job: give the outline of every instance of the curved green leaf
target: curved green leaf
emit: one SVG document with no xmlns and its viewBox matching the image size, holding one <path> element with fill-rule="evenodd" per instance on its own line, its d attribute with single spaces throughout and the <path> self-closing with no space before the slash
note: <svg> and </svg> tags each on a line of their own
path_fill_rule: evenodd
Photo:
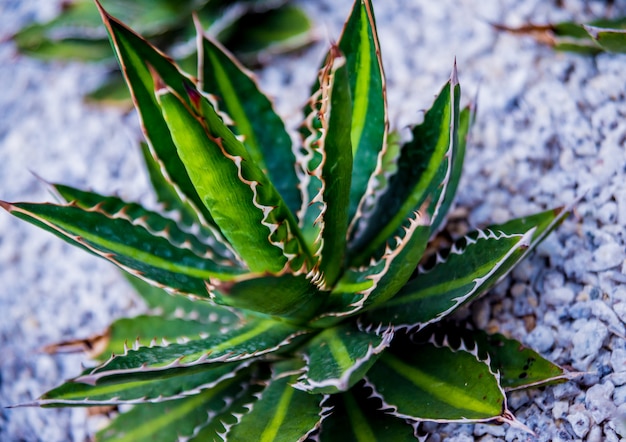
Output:
<svg viewBox="0 0 626 442">
<path fill-rule="evenodd" d="M 293 387 L 312 393 L 332 394 L 348 390 L 357 382 L 362 379 L 366 372 L 375 362 L 380 355 L 390 344 L 393 337 L 393 329 L 369 331 L 361 330 L 352 323 L 348 323 L 323 330 L 304 346 L 301 351 L 306 362 L 306 371 L 299 379 L 298 383 Z"/>
<path fill-rule="evenodd" d="M 184 165 L 178 156 L 177 150 L 154 93 L 154 84 L 150 69 L 156 71 L 166 84 L 177 91 L 181 96 L 185 96 L 184 82 L 190 80 L 180 72 L 170 59 L 125 25 L 111 16 L 96 2 L 100 9 L 102 20 L 106 27 L 114 50 L 142 122 L 142 129 L 151 148 L 162 165 L 163 173 L 180 193 L 197 211 L 197 218 L 201 224 L 212 223 L 211 218 L 191 181 Z"/>
<path fill-rule="evenodd" d="M 440 345 L 446 345 L 452 348 L 472 348 L 480 359 L 487 362 L 491 367 L 492 371 L 499 374 L 502 387 L 507 391 L 522 389 L 545 385 L 564 381 L 572 377 L 560 367 L 550 362 L 531 349 L 526 347 L 518 341 L 498 333 L 494 334 L 489 334 L 481 330 L 471 330 L 458 324 L 444 322 L 441 327 L 437 327 L 434 331 L 424 330 Z"/>
<path fill-rule="evenodd" d="M 254 162 L 243 145 L 224 124 L 208 101 L 188 83 L 186 93 L 194 103 L 195 110 L 188 106 L 175 94 L 164 89 L 159 89 L 158 98 L 165 119 L 176 145 L 177 150 L 202 201 L 228 241 L 253 272 L 280 272 L 288 262 L 289 243 L 302 246 L 298 237 L 299 231 L 292 213 L 288 210 L 279 194 L 265 175 Z M 297 271 L 303 266 L 302 258 L 303 250 L 296 254 L 300 262 L 294 266 Z"/>
<path fill-rule="evenodd" d="M 210 282 L 215 290 L 211 295 L 213 301 L 218 304 L 255 311 L 269 315 L 279 316 L 288 320 L 300 321 L 309 319 L 326 297 L 326 293 L 320 292 L 313 281 L 305 275 L 293 275 L 288 273 L 281 275 L 247 275 L 232 281 L 222 282 L 215 280 Z"/>
<path fill-rule="evenodd" d="M 450 157 L 449 168 L 446 174 L 445 181 L 441 186 L 442 193 L 439 197 L 439 201 L 434 209 L 436 213 L 431 222 L 431 229 L 433 233 L 440 229 L 453 203 L 461 177 L 467 143 L 469 136 L 469 132 L 474 120 L 475 107 L 466 107 L 460 113 L 454 127 L 453 134 L 457 139 L 457 142 L 452 144 L 452 149 L 449 153 Z M 460 94 L 454 96 L 458 101 Z"/>
<path fill-rule="evenodd" d="M 511 268 L 510 264 L 517 261 L 529 247 L 532 233 L 525 235 L 509 235 L 478 231 L 477 235 L 467 236 L 465 247 L 454 247 L 445 261 L 440 262 L 431 269 L 420 273 L 402 288 L 397 295 L 368 316 L 370 320 L 383 324 L 392 324 L 399 328 L 422 328 L 428 324 L 441 320 L 464 304 L 480 295 L 489 288 Z"/>
<path fill-rule="evenodd" d="M 97 433 L 96 438 L 99 442 L 113 441 L 118 442 L 169 442 L 182 439 L 194 441 L 220 440 L 219 435 L 224 433 L 228 427 L 237 421 L 236 416 L 246 413 L 250 403 L 254 401 L 262 387 L 253 379 L 238 377 L 222 382 L 212 389 L 205 390 L 196 395 L 176 400 L 159 403 L 150 403 L 138 405 L 126 412 L 121 414 L 106 428 Z"/>
<path fill-rule="evenodd" d="M 161 236 L 156 236 L 141 225 L 135 225 L 125 218 L 113 218 L 106 214 L 97 210 L 86 210 L 72 205 L 60 206 L 50 204 L 10 203 L 0 202 L 0 206 L 14 215 L 53 233 L 63 239 L 111 262 L 128 272 L 143 279 L 177 292 L 193 294 L 204 297 L 208 297 L 205 282 L 214 277 L 228 279 L 243 272 L 235 267 L 221 265 L 195 253 L 190 249 L 178 247 L 170 242 L 165 233 Z"/>
<path fill-rule="evenodd" d="M 324 404 L 325 396 L 306 393 L 293 388 L 291 384 L 295 383 L 301 369 L 301 362 L 292 360 L 287 360 L 274 364 L 272 377 L 256 402 L 252 404 L 251 410 L 241 417 L 241 421 L 230 429 L 227 435 L 227 439 L 236 441 L 251 440 L 262 442 L 289 442 L 306 440 L 308 436 L 319 427 L 326 411 Z"/>
<path fill-rule="evenodd" d="M 299 182 L 294 165 L 295 157 L 292 148 L 292 141 L 281 119 L 274 110 L 271 102 L 259 89 L 251 74 L 220 45 L 211 39 L 204 37 L 200 44 L 199 89 L 215 96 L 218 104 L 233 120 L 232 131 L 243 137 L 243 143 L 256 164 L 265 171 L 290 210 L 295 213 L 301 206 L 301 196 L 298 186 Z"/>
<path fill-rule="evenodd" d="M 195 340 L 205 336 L 224 332 L 236 326 L 236 323 L 227 328 L 221 321 L 203 322 L 180 318 L 168 318 L 161 316 L 141 315 L 136 317 L 119 319 L 112 323 L 105 334 L 107 345 L 99 356 L 100 360 L 107 359 L 113 354 L 123 354 L 127 346 L 139 347 L 148 346 L 153 342 L 159 343 L 163 341 L 174 342 Z"/>
<path fill-rule="evenodd" d="M 178 371 L 196 366 L 200 369 L 203 365 L 218 362 L 227 362 L 243 360 L 274 352 L 285 350 L 310 331 L 271 319 L 251 318 L 237 329 L 215 334 L 183 344 L 173 343 L 166 346 L 152 347 L 140 347 L 119 356 L 113 356 L 105 363 L 76 378 L 75 381 L 93 385 L 105 377 L 115 383 L 121 379 L 142 380 L 162 376 L 170 371 Z"/>
<path fill-rule="evenodd" d="M 356 225 L 350 247 L 351 262 L 362 264 L 378 253 L 385 243 L 390 240 L 411 213 L 418 210 L 432 217 L 440 204 L 439 199 L 450 170 L 451 155 L 457 143 L 456 124 L 458 117 L 458 99 L 460 92 L 455 68 L 449 81 L 444 87 L 430 109 L 426 112 L 423 123 L 412 129 L 413 139 L 402 146 L 401 154 L 397 161 L 399 171 L 390 178 L 389 185 L 381 196 L 375 211 L 363 218 Z"/>
<path fill-rule="evenodd" d="M 349 442 L 385 442 L 389 441 L 400 442 L 414 442 L 417 438 L 415 427 L 403 419 L 399 419 L 388 414 L 381 410 L 382 403 L 378 398 L 371 395 L 371 389 L 366 386 L 357 385 L 345 393 L 332 395 L 328 403 L 333 412 L 323 421 L 319 437 L 320 442 L 332 442 L 336 441 Z"/>
<path fill-rule="evenodd" d="M 147 210 L 137 203 L 128 203 L 117 197 L 100 195 L 93 192 L 84 191 L 60 184 L 52 184 L 53 190 L 67 202 L 89 211 L 97 210 L 112 217 L 125 219 L 136 225 L 141 225 L 156 235 L 165 237 L 176 246 L 189 249 L 201 256 L 224 265 L 242 269 L 240 263 L 236 262 L 232 252 L 222 242 L 222 238 L 214 232 L 201 227 L 198 235 L 190 233 L 179 226 L 177 222 L 158 213 Z"/>
<path fill-rule="evenodd" d="M 350 192 L 349 215 L 351 220 L 355 215 L 360 201 L 365 196 L 369 181 L 376 169 L 379 155 L 385 146 L 388 127 L 385 85 L 385 81 L 373 9 L 370 0 L 356 1 L 338 43 L 338 47 L 346 59 L 352 102 L 351 140 L 354 163 Z"/>
<path fill-rule="evenodd" d="M 214 304 L 209 300 L 179 296 L 173 296 L 162 289 L 149 284 L 139 278 L 126 274 L 129 282 L 146 303 L 151 314 L 158 315 L 168 319 L 173 318 L 179 318 L 191 320 L 202 323 L 213 323 L 218 322 L 224 327 L 230 327 L 234 326 L 243 320 L 241 315 L 225 307 Z"/>
<path fill-rule="evenodd" d="M 181 370 L 174 376 L 156 378 L 143 380 L 97 383 L 93 385 L 72 380 L 46 393 L 36 403 L 41 406 L 84 406 L 126 404 L 137 404 L 156 403 L 174 400 L 196 395 L 204 390 L 215 390 L 215 395 L 235 377 L 241 381 L 239 374 L 243 369 L 250 365 L 251 361 L 216 364 L 205 367 L 201 370 Z"/>
<path fill-rule="evenodd" d="M 508 414 L 504 392 L 499 385 L 497 377 L 491 371 L 488 365 L 478 360 L 475 355 L 461 350 L 455 352 L 448 348 L 438 348 L 431 344 L 413 344 L 407 339 L 402 344 L 394 342 L 392 350 L 384 353 L 368 373 L 367 379 L 374 389 L 375 395 L 381 398 L 384 408 L 390 408 L 393 415 L 398 417 L 416 420 L 453 421 L 460 422 L 505 421 Z"/>
</svg>

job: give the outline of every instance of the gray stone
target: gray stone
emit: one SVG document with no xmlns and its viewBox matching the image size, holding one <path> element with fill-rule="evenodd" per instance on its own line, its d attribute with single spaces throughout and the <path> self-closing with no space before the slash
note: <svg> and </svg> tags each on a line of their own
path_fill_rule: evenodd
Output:
<svg viewBox="0 0 626 442">
<path fill-rule="evenodd" d="M 612 396 L 615 389 L 614 385 L 609 380 L 603 384 L 594 385 L 586 391 L 585 404 L 596 424 L 600 424 L 610 417 L 615 415 L 616 407 L 612 400 Z"/>
<path fill-rule="evenodd" d="M 549 351 L 552 347 L 554 345 L 555 339 L 553 330 L 549 327 L 541 325 L 539 325 L 528 334 L 525 339 L 525 343 L 531 348 L 532 348 L 540 353 L 545 353 Z"/>
<path fill-rule="evenodd" d="M 568 415 L 566 419 L 570 424 L 574 432 L 577 437 L 582 438 L 586 436 L 589 431 L 590 427 L 590 417 L 584 412 L 580 411 L 576 411 Z"/>
<path fill-rule="evenodd" d="M 615 388 L 612 398 L 615 405 L 619 406 L 626 403 L 626 385 L 622 385 Z"/>
<path fill-rule="evenodd" d="M 616 243 L 608 243 L 599 247 L 593 254 L 592 262 L 589 268 L 591 271 L 598 272 L 616 267 L 622 265 L 625 259 L 624 246 Z"/>
<path fill-rule="evenodd" d="M 559 287 L 548 290 L 542 295 L 542 299 L 549 305 L 556 306 L 562 305 L 566 305 L 570 304 L 573 300 L 575 296 L 574 290 L 567 286 Z"/>
<path fill-rule="evenodd" d="M 626 373 L 626 349 L 620 348 L 612 350 L 610 359 L 610 363 L 615 373 Z"/>
<path fill-rule="evenodd" d="M 573 347 L 571 353 L 572 359 L 575 361 L 597 353 L 602 347 L 608 336 L 608 330 L 606 326 L 600 322 L 595 320 L 588 320 L 575 334 L 572 341 Z"/>
</svg>

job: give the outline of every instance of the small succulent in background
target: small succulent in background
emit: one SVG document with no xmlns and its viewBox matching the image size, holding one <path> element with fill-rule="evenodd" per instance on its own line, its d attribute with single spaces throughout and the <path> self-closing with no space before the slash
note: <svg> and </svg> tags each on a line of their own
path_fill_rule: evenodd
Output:
<svg viewBox="0 0 626 442">
<path fill-rule="evenodd" d="M 585 55 L 595 55 L 603 52 L 626 53 L 626 16 L 614 19 L 598 19 L 586 24 L 582 24 L 574 22 L 562 22 L 543 25 L 529 24 L 517 27 L 510 27 L 498 24 L 493 25 L 496 29 L 520 35 L 529 35 L 539 42 L 551 46 L 556 50 L 573 52 Z"/>
<path fill-rule="evenodd" d="M 250 64 L 261 62 L 270 55 L 297 49 L 311 42 L 313 37 L 310 20 L 300 8 L 289 4 L 288 0 L 185 0 L 181 1 L 165 0 L 102 0 L 103 5 L 115 16 L 139 32 L 153 43 L 170 53 L 175 52 L 177 63 L 189 71 L 195 71 L 197 56 L 193 42 L 195 31 L 191 17 L 196 14 L 203 28 L 207 30 L 241 59 Z M 111 64 L 112 70 L 107 81 L 87 96 L 90 101 L 132 107 L 124 80 L 117 69 L 108 38 L 93 0 L 71 0 L 64 3 L 62 13 L 48 23 L 28 25 L 13 36 L 19 52 L 43 59 L 53 59 L 104 62 Z"/>
<path fill-rule="evenodd" d="M 506 423 L 525 428 L 509 411 L 505 392 L 560 381 L 569 377 L 564 371 L 513 339 L 453 323 L 449 316 L 498 282 L 566 217 L 568 210 L 557 208 L 469 233 L 447 249 L 430 256 L 427 243 L 441 230 L 460 180 L 468 133 L 473 119 L 472 107 L 460 108 L 460 88 L 455 68 L 421 123 L 411 128 L 411 140 L 405 141 L 389 129 L 385 96 L 385 81 L 371 0 L 357 0 L 337 44 L 330 48 L 304 110 L 297 148 L 268 98 L 260 92 L 253 78 L 221 45 L 198 31 L 198 78 L 187 75 L 143 38 L 102 9 L 102 16 L 149 142 L 142 147 L 152 184 L 163 207 L 162 214 L 119 199 L 58 184 L 52 186 L 64 204 L 0 203 L 5 210 L 123 268 L 151 309 L 146 315 L 116 321 L 103 336 L 83 341 L 96 351 L 99 364 L 40 397 L 33 406 L 99 406 L 133 404 L 96 436 L 98 440 L 166 441 L 243 440 L 415 440 L 421 421 Z"/>
</svg>

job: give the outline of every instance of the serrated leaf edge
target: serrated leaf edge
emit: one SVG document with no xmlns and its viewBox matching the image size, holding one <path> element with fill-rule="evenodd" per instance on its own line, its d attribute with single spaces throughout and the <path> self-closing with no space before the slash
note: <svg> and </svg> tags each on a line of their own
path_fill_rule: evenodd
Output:
<svg viewBox="0 0 626 442">
<path fill-rule="evenodd" d="M 256 358 L 276 351 L 285 346 L 291 344 L 293 340 L 300 336 L 310 333 L 310 330 L 298 330 L 284 338 L 282 341 L 272 347 L 261 350 L 257 350 L 251 353 L 246 352 L 234 355 L 231 353 L 226 353 L 221 356 L 214 358 L 210 358 L 211 350 L 207 350 L 205 354 L 194 360 L 189 362 L 182 362 L 186 356 L 180 356 L 173 361 L 166 365 L 148 368 L 145 364 L 138 368 L 107 370 L 109 371 L 102 371 L 110 362 L 117 358 L 127 356 L 130 350 L 126 345 L 123 355 L 112 355 L 107 361 L 93 369 L 89 374 L 80 376 L 74 379 L 74 381 L 91 385 L 95 385 L 100 379 L 118 375 L 127 375 L 137 373 L 150 373 L 164 371 L 179 368 L 187 368 L 205 364 L 225 362 L 233 362 Z M 169 344 L 165 341 L 163 347 Z"/>
<path fill-rule="evenodd" d="M 372 285 L 368 288 L 360 292 L 354 294 L 361 295 L 360 299 L 348 305 L 349 310 L 334 312 L 326 312 L 318 316 L 311 321 L 312 322 L 328 317 L 343 317 L 353 315 L 366 307 L 366 302 L 377 287 L 379 282 L 387 273 L 391 265 L 395 259 L 405 248 L 416 231 L 418 227 L 424 226 L 424 216 L 415 210 L 412 217 L 409 217 L 401 227 L 404 232 L 404 237 L 395 236 L 392 240 L 396 243 L 393 248 L 387 243 L 383 256 L 377 262 L 373 257 L 370 261 L 369 268 L 383 264 L 383 268 L 376 274 L 367 275 L 365 279 L 372 281 Z M 408 220 L 408 226 L 405 225 Z"/>
<path fill-rule="evenodd" d="M 478 362 L 485 364 L 488 370 L 495 378 L 503 399 L 501 415 L 482 419 L 470 419 L 466 418 L 454 419 L 421 419 L 408 415 L 399 412 L 396 406 L 387 402 L 382 394 L 378 392 L 375 386 L 366 376 L 364 377 L 365 385 L 373 390 L 371 397 L 375 397 L 381 401 L 382 405 L 379 410 L 398 418 L 418 423 L 423 422 L 454 423 L 460 423 L 464 424 L 471 423 L 506 423 L 514 427 L 522 430 L 531 435 L 536 435 L 532 430 L 515 418 L 508 408 L 507 399 L 504 389 L 500 386 L 500 376 L 498 372 L 493 372 L 489 362 L 480 359 L 477 353 L 478 351 L 477 346 L 472 350 L 468 349 L 464 343 L 456 350 L 450 347 L 445 341 L 443 345 L 438 344 L 432 339 L 428 342 L 439 348 L 445 347 L 454 352 L 464 351 L 474 356 Z"/>
<path fill-rule="evenodd" d="M 150 403 L 159 403 L 174 400 L 181 399 L 198 394 L 203 391 L 214 387 L 223 381 L 233 378 L 242 370 L 257 361 L 251 359 L 245 361 L 230 372 L 211 382 L 206 383 L 172 396 L 164 396 L 160 395 L 154 398 L 146 399 L 145 397 L 128 400 L 120 400 L 117 396 L 108 400 L 91 400 L 87 398 L 83 400 L 58 400 L 48 399 L 42 400 L 40 399 L 33 403 L 33 405 L 42 406 L 57 404 L 62 404 L 70 406 L 103 405 L 139 404 Z M 77 382 L 78 377 L 72 381 Z"/>
<path fill-rule="evenodd" d="M 374 346 L 370 344 L 366 353 L 363 357 L 356 359 L 351 367 L 338 378 L 325 379 L 321 381 L 315 381 L 307 377 L 309 366 L 309 358 L 305 353 L 302 356 L 306 363 L 304 372 L 296 384 L 292 384 L 293 388 L 308 392 L 313 391 L 314 389 L 332 386 L 336 387 L 339 391 L 347 391 L 348 385 L 351 375 L 355 372 L 364 364 L 368 362 L 372 357 L 382 352 L 389 347 L 394 335 L 394 328 L 389 325 L 387 329 L 383 330 L 381 325 L 374 333 L 378 335 L 382 336 L 382 340 L 378 345 Z M 365 328 L 364 332 L 370 331 Z"/>
<path fill-rule="evenodd" d="M 473 239 L 466 236 L 465 238 L 469 244 L 477 242 L 480 239 L 495 239 L 521 237 L 520 239 L 492 269 L 482 277 L 473 279 L 474 287 L 465 295 L 452 299 L 453 305 L 430 320 L 422 323 L 406 324 L 395 324 L 396 330 L 408 330 L 417 331 L 422 329 L 431 324 L 438 322 L 453 312 L 468 299 L 475 294 L 483 282 L 489 279 L 508 259 L 515 252 L 520 249 L 528 249 L 532 243 L 532 237 L 537 228 L 535 226 L 522 235 L 516 234 L 508 235 L 500 231 L 500 235 L 490 230 L 477 230 L 478 237 Z M 454 244 L 449 254 L 462 255 L 465 249 L 460 249 Z M 438 253 L 437 256 L 437 263 L 441 263 L 445 262 Z M 498 279 L 498 282 L 508 274 L 508 272 Z"/>
</svg>

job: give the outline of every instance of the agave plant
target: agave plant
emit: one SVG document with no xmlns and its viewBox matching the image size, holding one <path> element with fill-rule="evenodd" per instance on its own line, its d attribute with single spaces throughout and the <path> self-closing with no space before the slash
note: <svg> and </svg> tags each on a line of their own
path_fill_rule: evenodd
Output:
<svg viewBox="0 0 626 442">
<path fill-rule="evenodd" d="M 216 42 L 198 32 L 199 67 L 197 78 L 187 75 L 157 49 L 101 8 L 102 17 L 137 109 L 148 143 L 142 151 L 163 210 L 161 214 L 136 204 L 58 184 L 53 186 L 64 204 L 0 203 L 7 211 L 125 269 L 151 308 L 147 315 L 116 321 L 102 338 L 88 343 L 100 346 L 99 364 L 40 397 L 33 406 L 82 406 L 134 404 L 97 435 L 99 440 L 324 440 L 412 440 L 421 435 L 420 421 L 509 423 L 523 428 L 507 407 L 506 392 L 565 379 L 564 371 L 513 339 L 449 322 L 450 315 L 485 292 L 533 249 L 569 212 L 558 208 L 473 232 L 426 260 L 428 243 L 439 232 L 457 189 L 473 114 L 471 107 L 460 108 L 460 89 L 455 70 L 408 141 L 389 131 L 385 97 L 385 81 L 371 0 L 357 0 L 338 42 L 328 52 L 304 110 L 297 148 L 269 101 L 246 70 Z"/>
<path fill-rule="evenodd" d="M 256 63 L 271 54 L 293 50 L 311 42 L 311 22 L 301 8 L 288 4 L 287 0 L 102 0 L 103 4 L 109 11 L 140 32 L 152 42 L 158 44 L 165 49 L 177 48 L 177 61 L 188 69 L 195 68 L 196 56 L 187 42 L 193 38 L 195 32 L 191 18 L 194 13 L 205 28 L 222 43 L 249 63 Z M 62 12 L 49 22 L 27 26 L 15 34 L 13 38 L 19 51 L 25 54 L 44 59 L 66 59 L 84 61 L 102 61 L 115 63 L 106 34 L 102 28 L 100 16 L 92 0 L 71 0 L 64 2 Z M 106 104 L 131 105 L 125 84 L 116 69 L 109 76 L 107 81 L 87 96 L 89 100 Z"/>
</svg>

